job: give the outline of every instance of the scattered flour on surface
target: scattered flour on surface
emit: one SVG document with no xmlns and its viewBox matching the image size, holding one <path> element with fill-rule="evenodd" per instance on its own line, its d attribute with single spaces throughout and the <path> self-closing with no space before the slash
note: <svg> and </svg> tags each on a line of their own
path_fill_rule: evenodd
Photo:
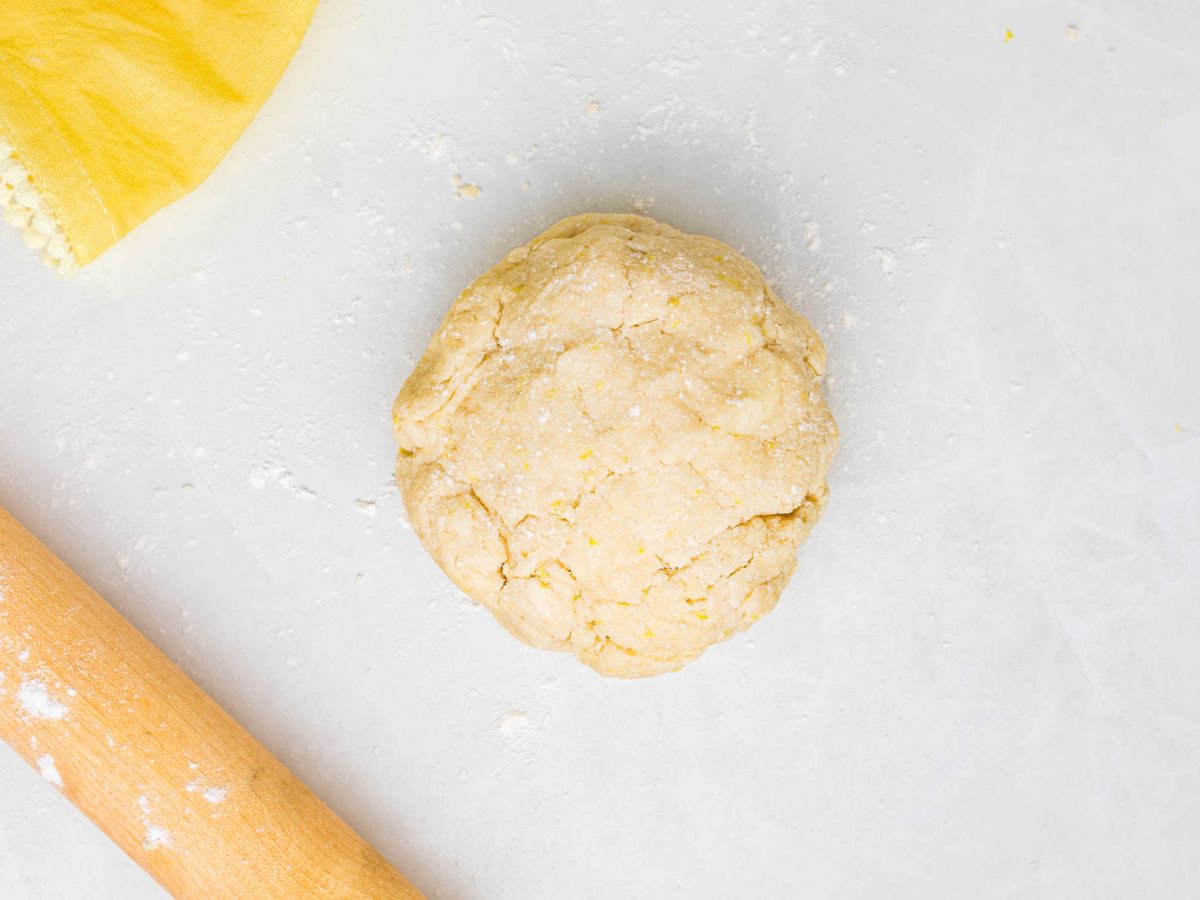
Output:
<svg viewBox="0 0 1200 900">
<path fill-rule="evenodd" d="M 694 58 L 660 57 L 647 63 L 646 68 L 672 79 L 693 73 L 703 68 L 702 60 Z"/>
<path fill-rule="evenodd" d="M 262 490 L 268 487 L 282 488 L 297 498 L 309 501 L 315 499 L 316 495 L 312 489 L 303 484 L 299 480 L 283 463 L 279 458 L 258 461 L 247 477 L 247 485 L 255 490 Z"/>
<path fill-rule="evenodd" d="M 51 755 L 47 754 L 37 758 L 37 767 L 44 778 L 52 784 L 60 788 L 64 786 L 63 781 L 56 767 L 54 759 Z"/>
<path fill-rule="evenodd" d="M 437 133 L 427 138 L 421 142 L 421 151 L 424 157 L 431 161 L 435 161 L 439 160 L 445 156 L 450 142 L 449 136 L 443 133 Z"/>
<path fill-rule="evenodd" d="M 528 714 L 523 710 L 514 708 L 507 711 L 500 717 L 497 728 L 498 733 L 504 736 L 514 736 L 527 728 L 529 723 Z"/>
<path fill-rule="evenodd" d="M 757 137 L 756 130 L 758 113 L 757 108 L 752 108 L 746 115 L 743 121 L 743 132 L 746 138 L 747 146 L 752 150 L 761 150 L 761 145 Z"/>
<path fill-rule="evenodd" d="M 44 682 L 37 679 L 31 679 L 22 682 L 17 692 L 17 697 L 23 711 L 32 718 L 59 720 L 64 719 L 68 712 L 68 707 L 51 696 Z"/>
<path fill-rule="evenodd" d="M 805 223 L 804 228 L 804 240 L 809 252 L 816 254 L 821 248 L 820 225 L 815 221 L 810 221 Z"/>
<path fill-rule="evenodd" d="M 655 207 L 657 203 L 657 199 L 652 196 L 636 195 L 631 198 L 631 205 L 635 212 L 639 214 L 646 214 Z"/>
<path fill-rule="evenodd" d="M 895 252 L 888 248 L 880 247 L 876 247 L 875 250 L 881 270 L 885 275 L 890 276 L 897 270 L 897 257 Z"/>
</svg>

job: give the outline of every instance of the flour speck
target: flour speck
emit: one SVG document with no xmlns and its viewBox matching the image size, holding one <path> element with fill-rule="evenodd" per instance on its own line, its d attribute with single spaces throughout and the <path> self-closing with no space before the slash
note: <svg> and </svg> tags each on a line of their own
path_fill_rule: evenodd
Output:
<svg viewBox="0 0 1200 900">
<path fill-rule="evenodd" d="M 161 826 L 151 824 L 146 826 L 145 837 L 143 843 L 143 847 L 148 850 L 152 850 L 171 845 L 171 838 L 169 832 Z"/>
<path fill-rule="evenodd" d="M 310 501 L 316 498 L 315 492 L 300 481 L 279 458 L 268 458 L 257 463 L 248 475 L 246 480 L 249 487 L 255 490 L 262 490 L 268 487 L 276 487 L 281 488 L 299 499 Z"/>
<path fill-rule="evenodd" d="M 638 195 L 632 198 L 631 205 L 634 211 L 640 215 L 646 214 L 655 207 L 657 201 L 654 196 Z"/>
<path fill-rule="evenodd" d="M 17 698 L 25 714 L 34 718 L 42 719 L 61 720 L 67 716 L 68 707 L 51 696 L 45 683 L 37 679 L 31 679 L 22 682 L 17 692 Z"/>
<path fill-rule="evenodd" d="M 815 221 L 810 221 L 805 223 L 804 230 L 804 239 L 809 252 L 816 254 L 821 248 L 820 225 Z"/>
<path fill-rule="evenodd" d="M 208 802 L 212 804 L 219 804 L 225 800 L 228 794 L 228 788 L 219 786 L 206 788 L 202 779 L 197 778 L 188 782 L 185 786 L 185 790 L 189 793 L 200 793 L 203 798 Z M 188 763 L 191 768 L 197 768 L 194 764 Z"/>
<path fill-rule="evenodd" d="M 47 754 L 37 758 L 37 767 L 44 778 L 52 784 L 60 788 L 64 786 L 63 781 L 56 767 L 54 758 L 51 755 Z"/>
<path fill-rule="evenodd" d="M 145 830 L 144 834 L 143 847 L 148 850 L 153 850 L 171 846 L 171 835 L 166 829 L 159 825 L 155 824 L 151 821 L 151 807 L 148 799 L 144 794 L 138 797 L 138 806 L 142 813 L 142 819 Z"/>
<path fill-rule="evenodd" d="M 514 708 L 507 711 L 500 717 L 497 728 L 498 733 L 507 737 L 512 737 L 523 731 L 528 727 L 529 721 L 528 714 L 523 710 Z"/>
</svg>

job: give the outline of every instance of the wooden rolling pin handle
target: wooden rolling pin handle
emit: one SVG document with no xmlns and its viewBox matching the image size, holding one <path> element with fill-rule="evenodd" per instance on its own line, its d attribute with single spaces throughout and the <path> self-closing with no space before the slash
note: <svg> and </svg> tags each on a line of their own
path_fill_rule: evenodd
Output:
<svg viewBox="0 0 1200 900">
<path fill-rule="evenodd" d="M 421 898 L 421 894 L 155 647 L 0 506 L 0 735 L 176 898 Z"/>
</svg>

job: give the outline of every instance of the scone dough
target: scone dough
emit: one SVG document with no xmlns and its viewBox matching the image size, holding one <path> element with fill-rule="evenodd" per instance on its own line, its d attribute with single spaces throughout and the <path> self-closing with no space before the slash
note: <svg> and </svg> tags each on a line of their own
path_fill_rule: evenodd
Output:
<svg viewBox="0 0 1200 900">
<path fill-rule="evenodd" d="M 837 437 L 835 424 L 819 393 L 825 350 L 811 324 L 780 301 L 751 262 L 721 242 L 634 215 L 580 215 L 561 221 L 475 280 L 455 302 L 394 404 L 394 423 L 399 442 L 398 481 L 413 527 L 425 546 L 457 586 L 486 607 L 515 636 L 536 647 L 568 651 L 603 674 L 634 678 L 677 669 L 771 610 L 794 568 L 796 551 L 821 512 Z"/>
</svg>

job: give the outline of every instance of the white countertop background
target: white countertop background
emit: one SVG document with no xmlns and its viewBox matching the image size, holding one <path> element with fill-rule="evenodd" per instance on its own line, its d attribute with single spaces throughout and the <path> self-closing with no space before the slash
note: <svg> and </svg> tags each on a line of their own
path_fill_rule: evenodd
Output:
<svg viewBox="0 0 1200 900">
<path fill-rule="evenodd" d="M 6 230 L 0 233 L 0 499 L 431 896 L 458 900 L 594 898 L 1185 898 L 1200 890 L 1200 10 L 1192 1 L 694 3 L 326 0 L 279 91 L 204 187 L 149 222 L 77 279 L 61 284 Z M 567 213 L 636 209 L 742 248 L 819 328 L 829 347 L 828 396 L 842 431 L 829 505 L 776 612 L 678 674 L 639 682 L 605 681 L 569 658 L 525 649 L 453 589 L 404 525 L 392 477 L 390 402 L 453 296 L 507 250 Z M 163 893 L 14 753 L 0 746 L 0 898 L 152 898 Z M 476 199 L 456 197 L 455 176 L 483 189 Z"/>
</svg>

